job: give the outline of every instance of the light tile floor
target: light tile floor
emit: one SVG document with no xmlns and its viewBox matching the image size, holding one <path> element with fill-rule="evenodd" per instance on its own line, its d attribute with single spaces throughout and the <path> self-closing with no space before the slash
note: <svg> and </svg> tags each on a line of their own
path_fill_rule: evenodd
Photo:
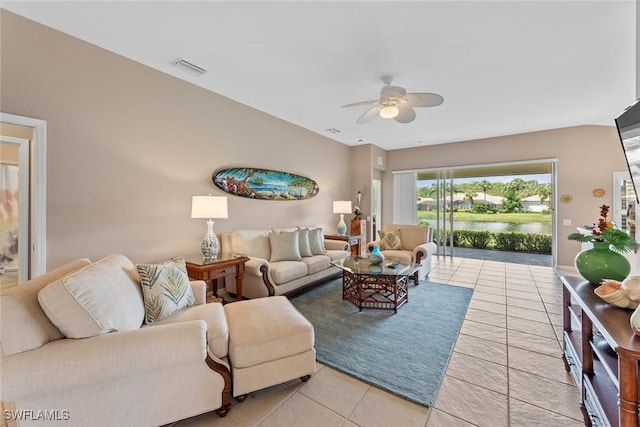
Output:
<svg viewBox="0 0 640 427">
<path fill-rule="evenodd" d="M 231 410 L 225 419 L 209 413 L 175 423 L 176 427 L 199 426 L 258 426 L 262 427 L 315 426 L 363 426 L 367 427 L 388 426 L 450 427 L 461 426 L 579 426 L 583 424 L 578 404 L 579 392 L 566 372 L 561 357 L 561 283 L 553 268 L 462 258 L 439 258 L 430 276 L 432 281 L 473 288 L 474 293 L 458 339 L 433 407 L 428 409 L 401 399 L 319 364 L 316 373 L 308 383 L 293 381 L 254 393 L 243 403 L 234 402 Z"/>
</svg>

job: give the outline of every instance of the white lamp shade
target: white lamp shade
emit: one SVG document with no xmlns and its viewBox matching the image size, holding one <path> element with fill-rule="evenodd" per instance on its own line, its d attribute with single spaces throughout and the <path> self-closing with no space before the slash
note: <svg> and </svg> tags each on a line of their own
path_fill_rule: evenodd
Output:
<svg viewBox="0 0 640 427">
<path fill-rule="evenodd" d="M 333 213 L 340 214 L 347 214 L 352 212 L 351 203 L 351 201 L 334 201 L 333 204 Z"/>
<path fill-rule="evenodd" d="M 228 218 L 227 197 L 213 196 L 192 196 L 192 203 L 191 218 Z"/>
</svg>

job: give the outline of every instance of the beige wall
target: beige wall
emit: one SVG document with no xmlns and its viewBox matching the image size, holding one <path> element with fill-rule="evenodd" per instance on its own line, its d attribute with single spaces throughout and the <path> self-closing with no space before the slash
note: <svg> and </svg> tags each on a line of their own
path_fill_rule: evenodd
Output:
<svg viewBox="0 0 640 427">
<path fill-rule="evenodd" d="M 260 167 L 290 172 L 310 177 L 318 182 L 321 191 L 313 199 L 292 202 L 251 200 L 229 195 L 229 219 L 216 221 L 215 232 L 313 222 L 334 231 L 337 220 L 332 213 L 332 200 L 352 198 L 349 182 L 350 149 L 346 146 L 79 40 L 2 10 L 1 14 L 1 108 L 3 112 L 46 120 L 48 128 L 47 165 L 47 269 L 85 255 L 94 259 L 116 252 L 123 253 L 136 262 L 157 261 L 169 256 L 197 252 L 206 228 L 204 220 L 190 218 L 191 195 L 224 194 L 211 183 L 212 173 L 221 168 L 236 166 Z"/>
<path fill-rule="evenodd" d="M 205 226 L 202 220 L 190 219 L 190 196 L 198 194 L 223 194 L 210 182 L 213 172 L 223 167 L 248 166 L 282 170 L 307 176 L 319 182 L 320 194 L 310 200 L 294 202 L 258 201 L 229 196 L 229 220 L 216 220 L 216 232 L 314 222 L 334 232 L 337 219 L 331 212 L 332 200 L 352 200 L 358 190 L 362 191 L 365 217 L 370 211 L 370 178 L 383 178 L 383 219 L 392 222 L 392 171 L 549 158 L 558 158 L 558 194 L 571 194 L 575 201 L 570 205 L 558 205 L 558 219 L 572 219 L 573 227 L 559 226 L 559 265 L 571 265 L 579 245 L 565 240 L 577 224 L 595 222 L 600 203 L 611 204 L 612 171 L 626 169 L 614 127 L 586 126 L 387 152 L 372 145 L 351 148 L 61 33 L 1 10 L 1 111 L 48 121 L 47 230 L 48 269 L 81 255 L 96 258 L 115 252 L 124 253 L 139 263 L 197 251 Z M 609 190 L 603 199 L 595 199 L 590 192 L 598 186 Z M 377 166 L 377 156 L 383 157 L 383 166 Z"/>
<path fill-rule="evenodd" d="M 392 151 L 388 153 L 388 170 L 385 174 L 383 185 L 383 217 L 392 222 L 392 207 L 390 203 L 392 192 L 392 180 L 391 171 L 421 169 L 557 158 L 557 195 L 569 194 L 574 198 L 571 204 L 557 204 L 558 232 L 558 265 L 573 265 L 573 260 L 580 249 L 579 243 L 567 241 L 567 235 L 576 230 L 576 225 L 596 223 L 599 215 L 599 205 L 606 204 L 612 207 L 613 171 L 626 171 L 626 165 L 618 136 L 615 127 L 597 126 L 581 126 L 575 127 L 455 143 Z M 594 197 L 591 192 L 596 188 L 603 188 L 607 190 L 606 195 L 601 198 Z M 573 226 L 562 226 L 563 219 L 570 219 Z"/>
</svg>

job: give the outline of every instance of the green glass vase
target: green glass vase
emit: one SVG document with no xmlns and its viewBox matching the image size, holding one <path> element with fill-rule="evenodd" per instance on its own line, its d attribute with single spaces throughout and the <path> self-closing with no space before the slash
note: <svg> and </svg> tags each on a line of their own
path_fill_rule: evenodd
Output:
<svg viewBox="0 0 640 427">
<path fill-rule="evenodd" d="M 575 267 L 582 277 L 586 278 L 591 284 L 599 285 L 602 279 L 611 279 L 621 281 L 625 279 L 629 274 L 631 269 L 629 261 L 621 254 L 614 252 L 609 249 L 609 244 L 604 242 L 593 242 L 593 248 L 582 251 L 575 257 Z"/>
</svg>

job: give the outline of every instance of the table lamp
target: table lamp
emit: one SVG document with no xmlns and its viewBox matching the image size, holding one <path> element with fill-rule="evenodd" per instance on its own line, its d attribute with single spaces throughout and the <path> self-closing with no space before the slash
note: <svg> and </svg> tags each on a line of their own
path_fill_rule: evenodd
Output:
<svg viewBox="0 0 640 427">
<path fill-rule="evenodd" d="M 209 259 L 216 258 L 220 249 L 220 244 L 218 239 L 213 230 L 214 223 L 213 218 L 220 218 L 224 219 L 228 218 L 227 197 L 209 196 L 192 196 L 192 203 L 191 218 L 208 218 L 207 223 L 207 231 L 201 245 L 201 253 L 205 259 Z"/>
<path fill-rule="evenodd" d="M 337 226 L 337 234 L 341 236 L 346 235 L 347 227 L 344 221 L 344 214 L 351 213 L 351 201 L 333 201 L 333 214 L 340 214 L 340 220 Z"/>
</svg>

